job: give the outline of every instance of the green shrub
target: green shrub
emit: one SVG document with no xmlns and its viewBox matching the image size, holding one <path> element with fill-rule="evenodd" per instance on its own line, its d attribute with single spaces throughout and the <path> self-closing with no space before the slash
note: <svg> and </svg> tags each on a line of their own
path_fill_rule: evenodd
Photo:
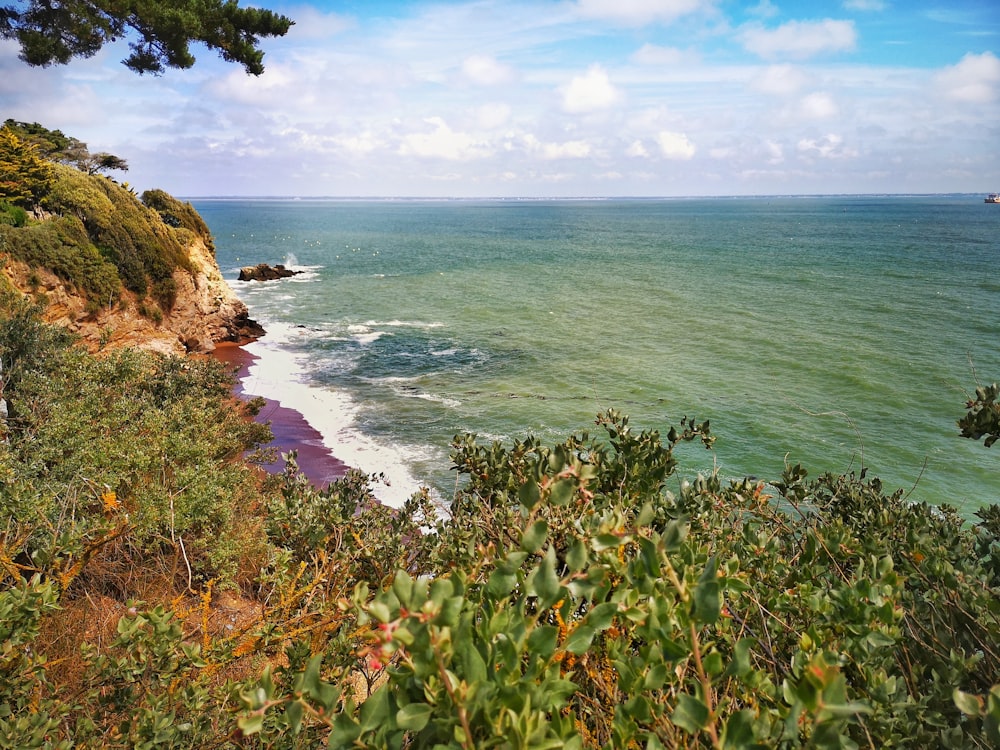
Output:
<svg viewBox="0 0 1000 750">
<path fill-rule="evenodd" d="M 213 249 L 210 230 L 207 225 L 191 204 L 182 202 L 162 190 L 156 189 L 143 192 L 141 199 L 142 203 L 156 211 L 166 225 L 175 229 L 184 230 L 191 235 L 204 238 L 209 248 Z"/>
<path fill-rule="evenodd" d="M 167 277 L 158 281 L 153 285 L 152 294 L 162 310 L 169 311 L 173 308 L 176 302 L 177 294 L 177 286 L 173 277 Z"/>
<path fill-rule="evenodd" d="M 284 475 L 260 485 L 240 459 L 269 435 L 228 400 L 232 379 L 219 363 L 122 351 L 95 358 L 69 344 L 70 337 L 38 322 L 28 304 L 0 296 L 8 311 L 0 321 L 0 346 L 10 410 L 8 443 L 0 444 L 0 674 L 0 744 L 7 746 L 347 747 L 702 748 L 996 747 L 1000 742 L 1000 507 L 985 508 L 968 524 L 951 508 L 912 504 L 865 475 L 811 477 L 798 465 L 769 482 L 698 476 L 679 479 L 675 447 L 686 441 L 712 446 L 709 424 L 687 419 L 665 433 L 632 429 L 627 418 L 612 411 L 598 416 L 596 437 L 584 432 L 550 447 L 531 437 L 507 446 L 456 436 L 452 466 L 464 478 L 448 508 L 435 508 L 424 491 L 396 511 L 375 502 L 369 477 L 354 471 L 320 491 L 302 477 L 291 454 Z M 109 643 L 84 647 L 76 681 L 56 680 L 57 660 L 46 658 L 63 638 L 40 638 L 65 604 L 106 596 L 128 608 Z M 213 587 L 239 586 L 254 613 L 229 632 L 211 625 Z M 170 607 L 126 602 L 143 580 L 167 588 Z"/>
<path fill-rule="evenodd" d="M 23 208 L 0 201 L 0 224 L 4 224 L 16 227 L 22 227 L 27 224 L 28 216 L 27 211 Z"/>
<path fill-rule="evenodd" d="M 0 225 L 0 236 L 12 257 L 26 263 L 30 266 L 48 269 L 61 279 L 77 289 L 90 301 L 100 307 L 114 302 L 120 294 L 121 282 L 116 267 L 104 259 L 97 249 L 90 244 L 80 221 L 70 216 L 34 225 L 17 228 Z"/>
<path fill-rule="evenodd" d="M 190 261 L 177 233 L 164 224 L 157 212 L 143 205 L 129 192 L 105 177 L 86 174 L 70 167 L 56 165 L 58 178 L 47 203 L 50 209 L 65 216 L 75 216 L 81 221 L 90 243 L 100 248 L 102 255 L 116 266 L 127 289 L 141 296 L 146 294 L 148 281 L 155 283 L 168 280 L 176 268 L 191 270 Z"/>
<path fill-rule="evenodd" d="M 269 432 L 230 404 L 228 388 L 232 381 L 221 364 L 210 360 L 191 362 L 129 350 L 114 351 L 96 359 L 23 314 L 0 326 L 0 352 L 4 353 L 9 409 L 9 442 L 0 448 L 0 508 L 10 525 L 0 535 L 10 558 L 22 556 L 28 569 L 55 576 L 66 585 L 88 572 L 84 563 L 100 552 L 123 556 L 139 566 L 142 557 L 182 561 L 183 575 L 233 583 L 241 554 L 254 546 L 244 538 L 249 529 L 241 509 L 254 507 L 255 482 L 247 467 L 236 459 L 269 438 Z"/>
<path fill-rule="evenodd" d="M 329 735 L 331 746 L 378 747 L 395 746 L 480 747 L 505 739 L 517 747 L 888 747 L 990 747 L 998 740 L 1000 656 L 1000 582 L 982 552 L 997 539 L 987 526 L 967 527 L 953 511 L 908 504 L 897 494 L 885 496 L 878 481 L 849 476 L 810 478 L 797 466 L 772 484 L 699 477 L 670 492 L 665 486 L 676 465 L 672 449 L 682 440 L 712 441 L 705 426 L 688 420 L 663 443 L 657 431 L 632 433 L 625 418 L 610 412 L 599 419 L 606 440 L 577 435 L 550 449 L 531 438 L 512 447 L 480 446 L 469 435 L 455 439 L 454 463 L 470 481 L 389 586 L 357 585 L 353 595 L 358 635 L 353 648 L 332 640 L 301 668 L 294 682 L 266 679 L 242 696 L 248 710 L 240 725 L 270 748 Z M 372 680 L 363 703 L 351 689 L 350 674 L 384 673 L 384 685 Z"/>
</svg>

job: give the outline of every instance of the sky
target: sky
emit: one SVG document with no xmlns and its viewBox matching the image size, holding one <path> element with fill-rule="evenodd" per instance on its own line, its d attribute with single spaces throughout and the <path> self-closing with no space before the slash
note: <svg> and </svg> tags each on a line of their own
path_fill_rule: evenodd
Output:
<svg viewBox="0 0 1000 750">
<path fill-rule="evenodd" d="M 43 69 L 26 67 L 12 42 L 0 41 L 0 117 L 43 124 L 127 160 L 130 170 L 112 175 L 139 190 L 161 188 L 177 196 L 488 197 L 685 196 L 1000 192 L 1000 3 L 995 0 L 758 0 L 531 0 L 286 2 L 261 0 L 257 4 L 291 17 L 296 23 L 284 38 L 263 40 L 265 73 L 255 78 L 202 46 L 193 69 L 140 77 L 119 63 L 129 51 L 121 42 L 91 58 Z"/>
</svg>

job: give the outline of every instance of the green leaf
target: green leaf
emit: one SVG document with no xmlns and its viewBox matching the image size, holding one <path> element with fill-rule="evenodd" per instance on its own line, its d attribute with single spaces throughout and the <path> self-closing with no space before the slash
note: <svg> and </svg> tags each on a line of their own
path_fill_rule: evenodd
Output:
<svg viewBox="0 0 1000 750">
<path fill-rule="evenodd" d="M 464 667 L 465 673 L 469 683 L 473 684 L 487 680 L 488 673 L 485 661 L 477 648 L 468 643 L 464 648 L 455 650 L 460 654 Z"/>
<path fill-rule="evenodd" d="M 261 731 L 263 726 L 263 713 L 259 713 L 255 713 L 238 717 L 237 724 L 244 735 L 251 735 Z"/>
<path fill-rule="evenodd" d="M 957 708 L 964 714 L 971 717 L 977 717 L 982 715 L 983 709 L 983 700 L 976 695 L 964 692 L 956 688 L 953 691 L 953 700 Z"/>
<path fill-rule="evenodd" d="M 396 715 L 396 722 L 399 728 L 412 731 L 418 732 L 424 728 L 429 721 L 432 714 L 432 706 L 421 703 L 411 703 L 399 710 Z"/>
<path fill-rule="evenodd" d="M 551 490 L 550 499 L 550 503 L 554 506 L 566 506 L 574 496 L 577 486 L 575 478 L 565 478 L 554 483 Z"/>
<path fill-rule="evenodd" d="M 609 628 L 618 612 L 619 607 L 617 602 L 604 602 L 593 607 L 587 615 L 586 622 L 596 630 L 600 631 Z"/>
<path fill-rule="evenodd" d="M 558 628 L 550 625 L 542 625 L 533 629 L 527 640 L 527 648 L 530 653 L 538 656 L 544 659 L 548 659 L 554 652 L 557 644 L 558 636 Z"/>
<path fill-rule="evenodd" d="M 723 730 L 722 743 L 724 750 L 748 750 L 757 746 L 754 740 L 753 725 L 754 713 L 749 709 L 743 709 L 729 717 Z"/>
<path fill-rule="evenodd" d="M 681 694 L 678 699 L 676 707 L 671 716 L 671 721 L 692 734 L 697 734 L 707 725 L 709 718 L 709 712 L 707 706 L 699 699 L 688 694 Z"/>
<path fill-rule="evenodd" d="M 396 574 L 392 586 L 393 591 L 400 603 L 401 607 L 408 609 L 413 609 L 413 605 L 411 601 L 413 590 L 413 581 L 409 575 L 403 570 L 399 570 Z"/>
<path fill-rule="evenodd" d="M 666 665 L 661 663 L 651 667 L 644 677 L 643 690 L 657 690 L 661 688 L 666 681 L 669 673 Z"/>
<path fill-rule="evenodd" d="M 742 679 L 749 675 L 752 670 L 750 659 L 750 649 L 754 640 L 747 638 L 741 638 L 735 645 L 733 651 L 733 657 L 726 669 L 724 675 L 728 677 L 734 676 Z"/>
<path fill-rule="evenodd" d="M 333 748 L 350 747 L 361 734 L 361 728 L 359 724 L 351 718 L 350 714 L 344 713 L 339 713 L 334 721 L 333 726 L 328 742 L 328 747 Z"/>
<path fill-rule="evenodd" d="M 540 492 L 538 484 L 533 478 L 529 478 L 519 489 L 518 494 L 518 498 L 520 503 L 525 509 L 530 511 L 540 501 Z"/>
<path fill-rule="evenodd" d="M 442 606 L 445 599 L 454 594 L 454 584 L 450 578 L 436 578 L 431 585 L 430 590 L 430 598 L 435 605 Z"/>
<path fill-rule="evenodd" d="M 717 559 L 714 555 L 708 561 L 694 592 L 694 616 L 700 623 L 713 624 L 717 621 L 721 613 L 721 589 L 716 575 L 717 571 Z"/>
<path fill-rule="evenodd" d="M 724 671 L 724 663 L 721 653 L 713 650 L 704 657 L 704 668 L 706 673 L 711 677 L 716 677 Z"/>
<path fill-rule="evenodd" d="M 389 695 L 388 690 L 384 687 L 377 690 L 362 703 L 359 714 L 361 732 L 367 732 L 374 731 L 386 723 L 391 714 Z"/>
<path fill-rule="evenodd" d="M 538 520 L 529 528 L 524 531 L 521 541 L 521 548 L 525 551 L 531 553 L 536 553 L 542 546 L 546 538 L 548 531 L 548 525 L 545 520 Z"/>
<path fill-rule="evenodd" d="M 677 550 L 687 534 L 687 526 L 679 520 L 671 520 L 667 525 L 661 537 L 666 550 L 672 552 Z"/>
<path fill-rule="evenodd" d="M 567 565 L 572 572 L 578 572 L 584 569 L 588 561 L 588 555 L 587 548 L 584 542 L 578 538 L 574 538 L 570 543 L 567 551 L 566 558 Z"/>
<path fill-rule="evenodd" d="M 839 704 L 831 704 L 827 703 L 823 704 L 821 713 L 827 716 L 840 718 L 853 716 L 857 714 L 868 714 L 872 713 L 872 708 L 866 704 L 858 702 L 850 702 Z"/>
<path fill-rule="evenodd" d="M 896 642 L 896 639 L 880 631 L 871 631 L 866 635 L 865 640 L 872 646 L 876 648 L 885 648 L 894 646 Z"/>
<path fill-rule="evenodd" d="M 655 512 L 651 503 L 647 502 L 642 507 L 636 519 L 636 527 L 643 527 L 651 524 L 655 518 Z"/>
<path fill-rule="evenodd" d="M 547 608 L 559 600 L 562 588 L 558 577 L 555 571 L 555 550 L 550 547 L 537 568 L 533 572 L 533 586 L 535 594 L 540 598 L 540 608 Z"/>
<path fill-rule="evenodd" d="M 373 601 L 368 606 L 369 613 L 377 620 L 382 623 L 388 623 L 392 618 L 389 607 L 384 602 L 378 601 Z"/>
<path fill-rule="evenodd" d="M 601 552 L 607 549 L 616 548 L 620 546 L 623 542 L 623 538 L 618 535 L 609 533 L 597 534 L 592 541 L 593 549 L 597 552 Z"/>
<path fill-rule="evenodd" d="M 503 564 L 493 571 L 490 576 L 487 585 L 487 590 L 490 595 L 499 598 L 505 597 L 511 593 L 515 587 L 517 582 L 517 575 Z"/>
<path fill-rule="evenodd" d="M 320 676 L 320 668 L 323 656 L 320 653 L 311 657 L 301 677 L 301 691 L 313 699 L 318 699 L 322 693 L 322 686 Z"/>
<path fill-rule="evenodd" d="M 594 628 L 585 624 L 580 624 L 569 635 L 564 643 L 565 650 L 576 655 L 580 655 L 586 652 L 590 647 L 596 632 Z"/>
<path fill-rule="evenodd" d="M 304 711 L 303 704 L 296 700 L 288 704 L 285 713 L 285 718 L 294 735 L 300 731 Z"/>
</svg>

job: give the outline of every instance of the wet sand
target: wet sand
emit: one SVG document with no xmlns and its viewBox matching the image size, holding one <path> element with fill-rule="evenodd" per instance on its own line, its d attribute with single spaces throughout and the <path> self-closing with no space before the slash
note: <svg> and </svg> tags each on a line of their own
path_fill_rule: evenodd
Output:
<svg viewBox="0 0 1000 750">
<path fill-rule="evenodd" d="M 275 439 L 265 447 L 277 449 L 278 457 L 274 463 L 262 465 L 270 473 L 281 473 L 285 464 L 280 455 L 292 450 L 297 450 L 297 462 L 301 472 L 316 486 L 321 488 L 344 475 L 349 467 L 334 456 L 323 443 L 321 434 L 311 427 L 299 412 L 280 405 L 277 401 L 265 398 L 266 404 L 257 416 L 256 421 L 269 424 Z M 248 398 L 242 386 L 250 367 L 256 358 L 240 346 L 225 343 L 218 345 L 212 354 L 215 358 L 239 368 L 236 374 L 238 381 L 234 391 L 240 398 Z"/>
</svg>

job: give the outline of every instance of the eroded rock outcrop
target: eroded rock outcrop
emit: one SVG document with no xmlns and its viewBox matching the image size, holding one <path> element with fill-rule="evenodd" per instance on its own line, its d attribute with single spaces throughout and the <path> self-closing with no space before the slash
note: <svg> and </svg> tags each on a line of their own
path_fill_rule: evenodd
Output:
<svg viewBox="0 0 1000 750">
<path fill-rule="evenodd" d="M 110 308 L 88 309 L 87 299 L 57 276 L 43 268 L 33 268 L 22 262 L 8 259 L 2 271 L 16 289 L 45 302 L 44 319 L 78 333 L 89 350 L 96 350 L 104 347 L 131 346 L 166 353 L 210 352 L 221 342 L 245 343 L 265 334 L 261 326 L 249 318 L 248 311 L 222 276 L 213 254 L 202 237 L 197 237 L 188 247 L 192 270 L 176 269 L 173 273 L 176 290 L 176 299 L 171 309 L 153 319 L 140 313 L 142 301 L 128 291 L 122 291 L 120 300 Z"/>
<path fill-rule="evenodd" d="M 249 266 L 241 268 L 238 279 L 240 281 L 267 281 L 280 279 L 290 277 L 302 273 L 301 271 L 295 271 L 287 268 L 283 265 L 279 264 L 272 266 L 265 263 L 261 263 L 254 266 Z"/>
</svg>

